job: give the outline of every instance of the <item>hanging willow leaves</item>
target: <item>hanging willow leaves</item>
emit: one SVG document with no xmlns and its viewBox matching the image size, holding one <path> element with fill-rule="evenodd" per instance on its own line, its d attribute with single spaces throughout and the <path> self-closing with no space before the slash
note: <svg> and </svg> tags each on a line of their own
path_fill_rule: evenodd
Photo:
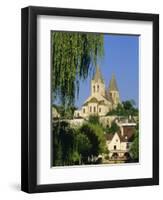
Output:
<svg viewBox="0 0 163 200">
<path fill-rule="evenodd" d="M 52 32 L 52 84 L 53 96 L 55 100 L 57 97 L 64 106 L 69 105 L 74 105 L 75 95 L 79 93 L 79 82 L 82 78 L 83 80 L 87 78 L 90 70 L 95 66 L 96 66 L 97 60 L 103 56 L 103 34 L 87 33 L 62 32 Z"/>
</svg>

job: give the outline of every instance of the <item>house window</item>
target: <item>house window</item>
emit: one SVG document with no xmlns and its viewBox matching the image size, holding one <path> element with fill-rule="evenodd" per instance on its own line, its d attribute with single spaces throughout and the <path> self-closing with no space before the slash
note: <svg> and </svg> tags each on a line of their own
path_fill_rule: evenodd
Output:
<svg viewBox="0 0 163 200">
<path fill-rule="evenodd" d="M 95 92 L 95 84 L 93 87 L 93 92 Z"/>
<path fill-rule="evenodd" d="M 101 112 L 101 108 L 99 108 L 99 112 Z"/>
<path fill-rule="evenodd" d="M 126 143 L 126 149 L 129 149 L 129 143 Z"/>
<path fill-rule="evenodd" d="M 116 145 L 114 145 L 114 150 L 116 150 Z"/>
<path fill-rule="evenodd" d="M 83 113 L 85 113 L 85 107 L 83 110 Z"/>
<path fill-rule="evenodd" d="M 96 107 L 94 105 L 94 112 L 96 112 Z"/>
<path fill-rule="evenodd" d="M 90 105 L 90 112 L 92 112 L 92 107 Z"/>
</svg>

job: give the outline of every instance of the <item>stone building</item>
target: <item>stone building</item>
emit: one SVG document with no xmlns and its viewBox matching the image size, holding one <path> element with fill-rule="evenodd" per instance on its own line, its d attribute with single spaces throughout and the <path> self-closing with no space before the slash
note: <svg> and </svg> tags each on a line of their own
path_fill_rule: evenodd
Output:
<svg viewBox="0 0 163 200">
<path fill-rule="evenodd" d="M 98 66 L 96 67 L 96 71 L 91 81 L 91 90 L 90 88 L 91 93 L 89 97 L 87 99 L 83 104 L 80 110 L 76 110 L 74 113 L 74 117 L 77 118 L 81 118 L 79 117 L 86 118 L 90 115 L 95 115 L 104 116 L 110 111 L 114 108 L 116 108 L 119 103 L 121 103 L 120 98 L 120 97 L 116 81 L 115 77 L 113 74 L 110 81 L 109 86 L 110 87 L 106 88 L 101 72 Z"/>
</svg>

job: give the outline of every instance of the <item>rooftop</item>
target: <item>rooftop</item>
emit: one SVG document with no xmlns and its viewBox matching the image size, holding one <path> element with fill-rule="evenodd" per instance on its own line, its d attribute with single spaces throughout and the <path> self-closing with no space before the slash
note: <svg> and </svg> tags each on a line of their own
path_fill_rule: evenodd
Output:
<svg viewBox="0 0 163 200">
<path fill-rule="evenodd" d="M 115 75 L 113 74 L 111 79 L 110 82 L 109 87 L 109 91 L 118 91 L 117 83 L 116 82 Z"/>
</svg>

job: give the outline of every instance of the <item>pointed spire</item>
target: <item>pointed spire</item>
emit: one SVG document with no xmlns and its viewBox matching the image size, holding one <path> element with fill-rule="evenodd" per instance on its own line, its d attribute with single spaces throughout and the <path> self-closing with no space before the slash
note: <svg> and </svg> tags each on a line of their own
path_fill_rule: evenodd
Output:
<svg viewBox="0 0 163 200">
<path fill-rule="evenodd" d="M 93 77 L 93 80 L 98 81 L 99 80 L 103 83 L 104 82 L 103 79 L 99 66 L 96 66 L 96 71 Z"/>
<path fill-rule="evenodd" d="M 112 74 L 112 77 L 110 81 L 109 87 L 109 91 L 118 91 L 117 83 L 116 82 L 115 76 L 116 75 Z"/>
</svg>

